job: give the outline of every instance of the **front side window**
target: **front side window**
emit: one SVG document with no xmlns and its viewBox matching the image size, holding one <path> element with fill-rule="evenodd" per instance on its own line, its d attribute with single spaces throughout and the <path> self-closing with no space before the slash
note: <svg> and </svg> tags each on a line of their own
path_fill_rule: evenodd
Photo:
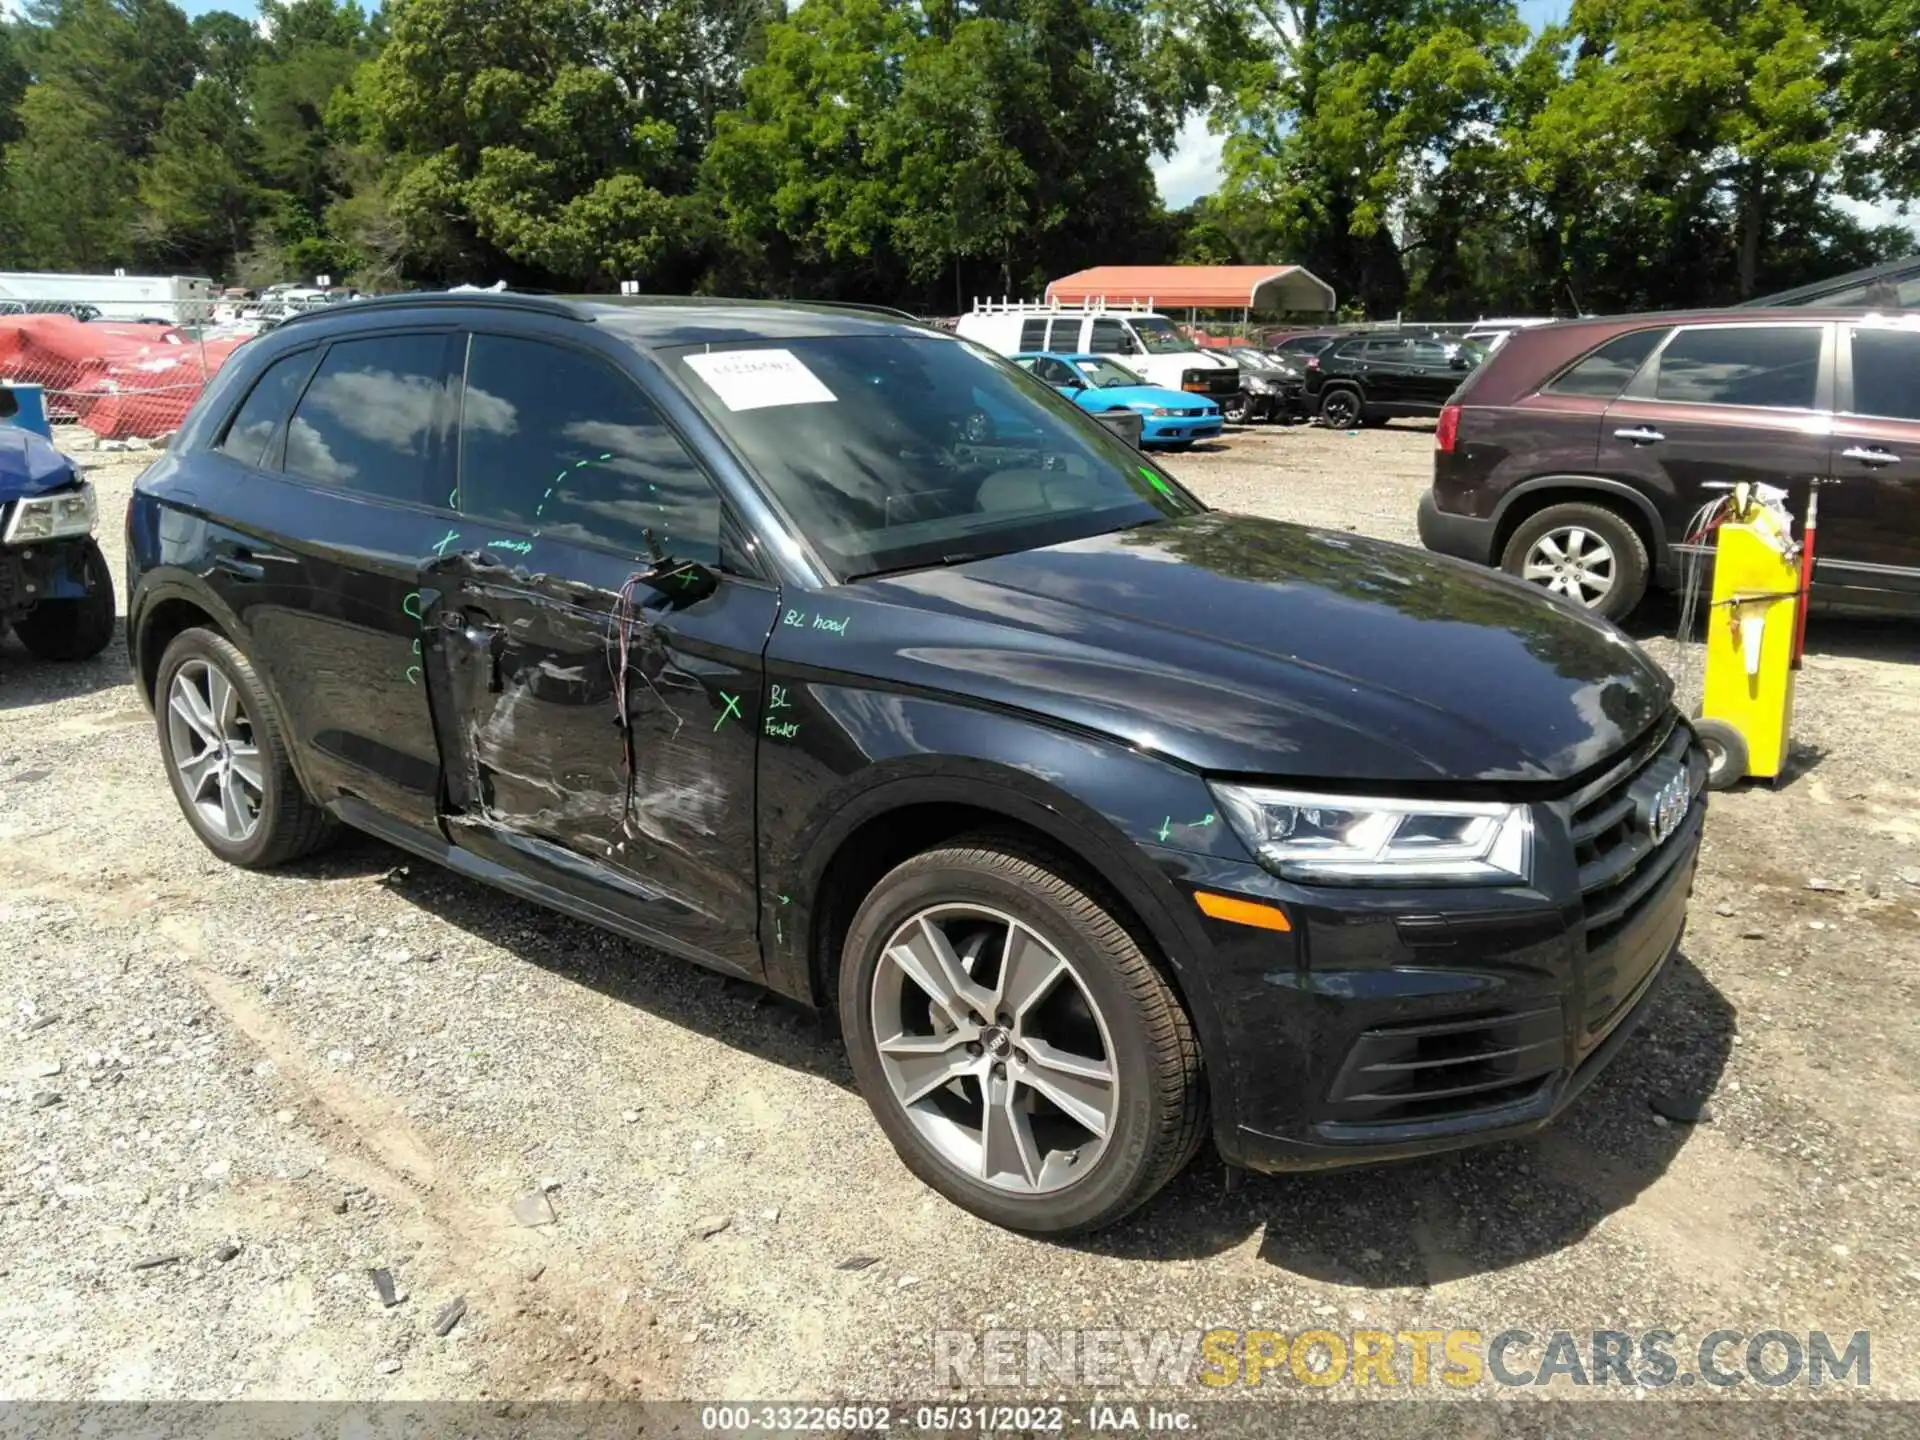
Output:
<svg viewBox="0 0 1920 1440">
<path fill-rule="evenodd" d="M 777 503 L 841 579 L 1002 554 L 1126 528 L 1202 508 L 1071 403 L 969 342 L 905 334 L 852 334 L 717 347 L 693 346 L 661 352 L 661 361 L 755 470 Z"/>
<path fill-rule="evenodd" d="M 1682 329 L 1660 354 L 1656 398 L 1663 401 L 1730 406 L 1777 408 L 1814 408 L 1823 331 L 1819 326 L 1740 326 L 1734 327 Z"/>
<path fill-rule="evenodd" d="M 637 561 L 661 557 L 716 565 L 719 561 L 721 502 L 710 481 L 631 379 L 596 357 L 539 341 L 481 333 L 470 337 L 459 428 L 458 507 L 463 514 L 520 527 L 535 535 L 613 549 Z"/>
<path fill-rule="evenodd" d="M 1610 400 L 1618 397 L 1660 340 L 1669 332 L 1664 328 L 1632 331 L 1615 337 L 1574 363 L 1544 388 L 1551 393 L 1583 396 Z"/>
<path fill-rule="evenodd" d="M 216 449 L 245 464 L 258 467 L 265 460 L 267 448 L 295 403 L 313 367 L 315 351 L 308 348 L 282 357 L 268 366 L 245 399 Z"/>
<path fill-rule="evenodd" d="M 443 410 L 445 335 L 403 333 L 336 342 L 329 347 L 289 423 L 283 468 L 287 473 L 315 483 L 396 500 L 424 502 L 431 452 Z"/>
<path fill-rule="evenodd" d="M 1119 320 L 1097 319 L 1092 322 L 1089 349 L 1092 353 L 1105 354 L 1128 353 L 1131 348 L 1124 325 Z"/>
<path fill-rule="evenodd" d="M 1853 383 L 1852 414 L 1920 421 L 1920 329 L 1859 329 L 1851 333 L 1851 352 Z"/>
</svg>

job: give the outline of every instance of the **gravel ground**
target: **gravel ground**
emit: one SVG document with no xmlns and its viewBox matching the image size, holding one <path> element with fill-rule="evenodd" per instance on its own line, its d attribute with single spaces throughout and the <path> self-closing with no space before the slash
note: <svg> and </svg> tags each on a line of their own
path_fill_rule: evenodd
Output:
<svg viewBox="0 0 1920 1440">
<path fill-rule="evenodd" d="M 929 1394 L 932 1331 L 1032 1328 L 1671 1329 L 1687 1344 L 1714 1329 L 1872 1330 L 1872 1394 L 1920 1399 L 1920 1207 L 1912 1180 L 1920 1154 L 1920 813 L 1913 630 L 1816 620 L 1798 699 L 1799 772 L 1791 785 L 1716 799 L 1684 962 L 1643 1030 L 1564 1122 L 1535 1140 L 1380 1170 L 1225 1184 L 1205 1158 L 1131 1223 L 1069 1246 L 999 1232 L 932 1197 L 898 1164 L 813 1023 L 756 993 L 355 839 L 317 861 L 263 876 L 221 866 L 178 816 L 119 645 L 89 665 L 52 667 L 0 642 L 0 1115 L 0 1393 L 10 1398 L 899 1397 Z M 1174 465 L 1211 502 L 1409 541 L 1431 439 L 1399 424 L 1350 436 L 1305 428 L 1239 433 Z M 142 458 L 81 451 L 100 487 L 109 559 L 122 574 L 118 518 Z M 1711 1098 L 1702 1124 L 1669 1123 L 1649 1105 Z M 1643 632 L 1672 661 L 1657 605 Z"/>
</svg>

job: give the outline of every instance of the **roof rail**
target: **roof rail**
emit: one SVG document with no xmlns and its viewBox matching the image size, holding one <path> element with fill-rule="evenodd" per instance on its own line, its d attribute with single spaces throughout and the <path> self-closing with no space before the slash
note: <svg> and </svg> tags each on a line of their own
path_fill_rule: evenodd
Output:
<svg viewBox="0 0 1920 1440">
<path fill-rule="evenodd" d="M 1105 296 L 1095 296 L 1079 302 L 1062 302 L 1051 297 L 1037 301 L 1019 301 L 976 297 L 973 303 L 973 314 L 1061 314 L 1078 315 L 1111 313 L 1146 314 L 1154 312 L 1156 304 L 1151 296 L 1145 301 L 1109 302 Z"/>
<path fill-rule="evenodd" d="M 301 311 L 281 322 L 277 329 L 331 315 L 362 313 L 369 308 L 380 309 L 420 306 L 458 306 L 521 310 L 583 321 L 590 319 L 575 304 L 559 298 L 504 291 L 420 291 L 368 297 L 359 300 Z"/>
</svg>

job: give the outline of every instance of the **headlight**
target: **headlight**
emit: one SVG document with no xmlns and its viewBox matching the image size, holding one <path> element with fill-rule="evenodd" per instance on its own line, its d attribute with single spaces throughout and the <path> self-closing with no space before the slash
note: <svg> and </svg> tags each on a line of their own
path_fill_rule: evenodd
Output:
<svg viewBox="0 0 1920 1440">
<path fill-rule="evenodd" d="M 90 534 L 96 526 L 97 510 L 94 490 L 90 483 L 82 481 L 77 489 L 16 501 L 13 506 L 0 542 L 9 545 L 21 545 L 69 536 Z"/>
<path fill-rule="evenodd" d="M 1309 794 L 1285 790 L 1214 783 L 1212 789 L 1238 834 L 1268 867 L 1286 877 L 1307 882 L 1524 884 L 1530 877 L 1532 823 L 1529 808 L 1513 804 L 1411 800 Z"/>
<path fill-rule="evenodd" d="M 1247 377 L 1243 383 L 1245 389 L 1251 393 L 1267 393 L 1273 389 L 1273 382 L 1261 377 Z"/>
<path fill-rule="evenodd" d="M 1142 414 L 1158 417 L 1165 417 L 1172 413 L 1168 408 L 1143 404 L 1132 407 Z"/>
</svg>

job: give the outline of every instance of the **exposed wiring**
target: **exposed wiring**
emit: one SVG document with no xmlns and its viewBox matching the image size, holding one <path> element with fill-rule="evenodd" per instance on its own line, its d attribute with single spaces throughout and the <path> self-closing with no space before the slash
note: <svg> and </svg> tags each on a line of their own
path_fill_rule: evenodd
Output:
<svg viewBox="0 0 1920 1440">
<path fill-rule="evenodd" d="M 1679 574 L 1680 610 L 1677 631 L 1676 698 L 1684 714 L 1698 716 L 1703 697 L 1695 693 L 1700 680 L 1703 653 L 1692 644 L 1695 623 L 1699 609 L 1699 595 L 1709 546 L 1719 525 L 1731 514 L 1732 496 L 1722 493 L 1701 505 L 1687 526 Z"/>
</svg>

